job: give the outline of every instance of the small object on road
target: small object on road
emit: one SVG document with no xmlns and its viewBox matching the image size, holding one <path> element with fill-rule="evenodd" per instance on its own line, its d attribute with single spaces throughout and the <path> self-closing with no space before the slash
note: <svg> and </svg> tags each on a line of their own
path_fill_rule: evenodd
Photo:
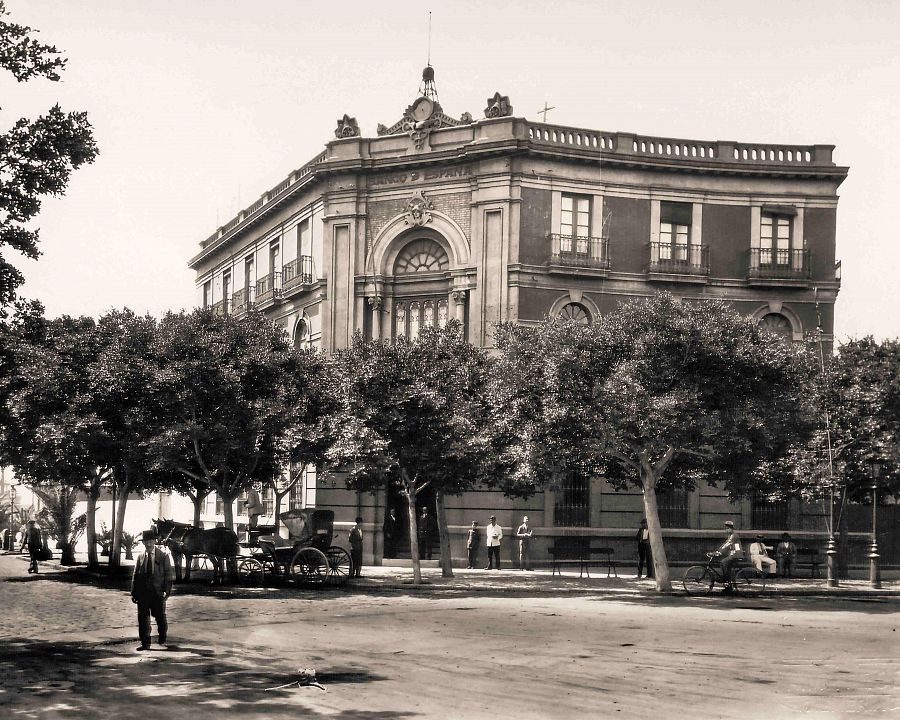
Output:
<svg viewBox="0 0 900 720">
<path fill-rule="evenodd" d="M 301 668 L 299 671 L 299 678 L 296 680 L 277 687 L 270 688 L 266 688 L 265 691 L 271 691 L 283 689 L 296 685 L 299 687 L 316 687 L 326 692 L 326 688 L 317 682 L 316 676 L 316 672 L 314 668 Z"/>
</svg>

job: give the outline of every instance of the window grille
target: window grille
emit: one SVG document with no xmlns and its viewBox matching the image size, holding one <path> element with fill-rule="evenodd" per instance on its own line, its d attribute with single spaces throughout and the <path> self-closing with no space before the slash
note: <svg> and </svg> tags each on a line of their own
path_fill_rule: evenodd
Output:
<svg viewBox="0 0 900 720">
<path fill-rule="evenodd" d="M 780 530 L 789 529 L 790 507 L 790 500 L 771 501 L 768 497 L 761 495 L 752 498 L 751 515 L 751 524 L 754 529 Z"/>
<path fill-rule="evenodd" d="M 660 523 L 662 528 L 686 528 L 688 524 L 688 491 L 681 488 L 657 492 L 657 504 Z"/>
<path fill-rule="evenodd" d="M 559 527 L 586 527 L 590 525 L 590 478 L 580 472 L 572 472 L 565 477 L 557 489 L 555 495 L 554 524 Z"/>
</svg>

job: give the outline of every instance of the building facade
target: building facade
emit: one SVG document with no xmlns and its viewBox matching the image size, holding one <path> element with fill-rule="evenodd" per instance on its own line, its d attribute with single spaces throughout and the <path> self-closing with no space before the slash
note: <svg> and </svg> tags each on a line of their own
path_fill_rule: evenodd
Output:
<svg viewBox="0 0 900 720">
<path fill-rule="evenodd" d="M 494 322 L 538 323 L 548 313 L 587 323 L 626 300 L 665 290 L 680 298 L 724 298 L 740 311 L 796 342 L 820 331 L 825 343 L 832 341 L 834 304 L 841 284 L 835 256 L 837 190 L 849 170 L 834 164 L 831 145 L 779 145 L 687 140 L 566 127 L 515 117 L 509 99 L 497 93 L 488 99 L 483 118 L 446 116 L 438 101 L 429 66 L 419 96 L 392 126 L 380 125 L 376 137 L 362 137 L 355 119 L 344 114 L 324 150 L 207 238 L 190 264 L 197 277 L 197 303 L 223 313 L 239 314 L 254 306 L 284 328 L 296 345 L 330 351 L 346 346 L 356 330 L 371 338 L 415 338 L 422 327 L 458 318 L 470 342 L 490 348 Z M 571 535 L 603 536 L 633 555 L 631 539 L 643 512 L 640 493 L 614 492 L 602 479 L 570 476 L 556 493 L 545 492 L 523 502 L 486 491 L 469 493 L 448 506 L 454 558 L 465 558 L 464 533 L 473 519 L 483 525 L 492 513 L 510 531 L 526 513 L 535 527 L 538 555 L 556 536 Z M 744 531 L 789 532 L 812 540 L 824 534 L 823 507 L 749 500 L 731 505 L 718 489 L 703 486 L 690 493 L 674 493 L 659 499 L 671 559 L 696 555 L 697 541 L 718 535 L 724 519 L 733 519 Z M 342 523 L 362 514 L 367 524 L 367 562 L 381 560 L 380 527 L 387 507 L 399 499 L 347 491 L 338 477 L 324 476 L 306 483 L 298 502 L 332 508 Z"/>
</svg>

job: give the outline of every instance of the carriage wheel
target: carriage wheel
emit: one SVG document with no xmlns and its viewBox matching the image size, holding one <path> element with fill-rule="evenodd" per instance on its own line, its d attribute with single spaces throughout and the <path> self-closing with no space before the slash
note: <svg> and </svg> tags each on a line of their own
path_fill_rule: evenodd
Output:
<svg viewBox="0 0 900 720">
<path fill-rule="evenodd" d="M 299 584 L 320 585 L 327 580 L 329 563 L 325 555 L 317 549 L 312 547 L 305 547 L 298 550 L 294 556 L 288 572 L 289 577 Z"/>
<path fill-rule="evenodd" d="M 240 561 L 238 568 L 239 576 L 242 584 L 253 585 L 262 585 L 265 581 L 265 569 L 262 563 L 258 560 L 254 558 L 245 558 Z"/>
<path fill-rule="evenodd" d="M 328 582 L 333 585 L 342 586 L 346 584 L 352 575 L 354 569 L 351 558 L 348 552 L 342 548 L 338 547 L 329 547 L 327 551 L 328 565 Z"/>
</svg>

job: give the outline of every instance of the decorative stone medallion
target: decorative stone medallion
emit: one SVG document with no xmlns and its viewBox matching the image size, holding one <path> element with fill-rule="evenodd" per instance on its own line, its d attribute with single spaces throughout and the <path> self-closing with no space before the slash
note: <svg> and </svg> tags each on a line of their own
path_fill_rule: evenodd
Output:
<svg viewBox="0 0 900 720">
<path fill-rule="evenodd" d="M 488 98 L 486 107 L 484 113 L 486 118 L 498 118 L 512 115 L 513 108 L 510 103 L 508 96 L 501 96 L 500 92 L 496 92 L 492 98 Z"/>
<path fill-rule="evenodd" d="M 337 126 L 335 130 L 335 137 L 339 139 L 354 137 L 358 137 L 360 134 L 360 130 L 356 119 L 344 114 L 343 118 L 337 120 Z"/>
<path fill-rule="evenodd" d="M 425 196 L 423 191 L 416 191 L 407 204 L 405 222 L 410 225 L 417 226 L 421 226 L 432 221 L 431 213 L 434 209 L 432 202 Z"/>
</svg>

